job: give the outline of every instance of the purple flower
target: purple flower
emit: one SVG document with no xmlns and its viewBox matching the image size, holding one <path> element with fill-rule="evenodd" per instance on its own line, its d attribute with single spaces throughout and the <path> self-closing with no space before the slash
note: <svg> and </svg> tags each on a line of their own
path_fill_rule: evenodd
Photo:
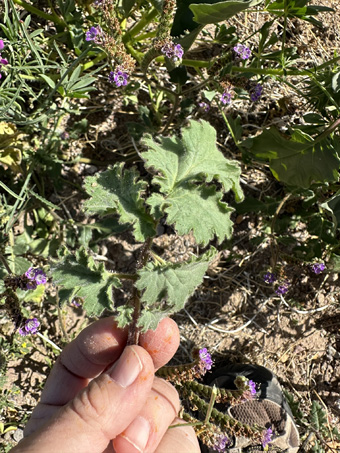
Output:
<svg viewBox="0 0 340 453">
<path fill-rule="evenodd" d="M 228 445 L 229 444 L 229 440 L 228 437 L 222 434 L 223 435 L 221 435 L 217 437 L 215 442 L 212 446 L 212 449 L 220 453 L 223 453 Z"/>
<path fill-rule="evenodd" d="M 264 431 L 262 439 L 262 446 L 264 447 L 268 446 L 266 445 L 271 442 L 273 434 L 273 432 L 271 428 L 269 428 Z"/>
<path fill-rule="evenodd" d="M 25 273 L 25 275 L 28 279 L 33 280 L 35 279 L 35 269 L 32 267 L 30 267 Z"/>
<path fill-rule="evenodd" d="M 210 354 L 207 349 L 208 348 L 204 348 L 199 350 L 199 356 L 202 364 L 205 370 L 210 370 L 213 364 L 213 362 Z"/>
<path fill-rule="evenodd" d="M 184 50 L 180 44 L 175 44 L 170 42 L 170 43 L 163 44 L 165 45 L 161 48 L 161 52 L 174 63 L 179 63 L 183 56 L 184 52 Z"/>
<path fill-rule="evenodd" d="M 221 95 L 220 100 L 224 105 L 232 103 L 231 102 L 231 93 L 226 91 Z"/>
<path fill-rule="evenodd" d="M 324 263 L 314 263 L 311 267 L 312 271 L 316 274 L 320 274 L 326 267 Z"/>
<path fill-rule="evenodd" d="M 274 283 L 277 279 L 275 274 L 270 272 L 267 272 L 263 277 L 264 282 L 269 284 Z"/>
<path fill-rule="evenodd" d="M 26 290 L 35 290 L 37 288 L 37 284 L 35 280 L 31 280 L 33 281 L 27 282 L 26 286 Z"/>
<path fill-rule="evenodd" d="M 96 41 L 97 36 L 101 34 L 102 32 L 100 26 L 96 26 L 98 27 L 91 27 L 86 33 L 86 41 Z"/>
<path fill-rule="evenodd" d="M 251 57 L 251 50 L 246 46 L 239 43 L 233 48 L 233 49 L 237 55 L 238 55 L 242 58 L 241 59 L 245 60 Z"/>
<path fill-rule="evenodd" d="M 199 103 L 198 105 L 202 110 L 203 108 L 204 112 L 208 112 L 210 109 L 210 105 L 206 102 L 203 101 Z"/>
<path fill-rule="evenodd" d="M 117 68 L 114 72 L 112 71 L 110 72 L 109 77 L 109 82 L 111 83 L 115 83 L 116 87 L 125 86 L 127 85 L 128 81 L 128 77 L 129 77 L 128 73 L 124 72 L 121 68 Z"/>
<path fill-rule="evenodd" d="M 3 65 L 7 65 L 8 64 L 8 60 L 4 58 L 1 57 L 1 52 L 0 54 L 0 68 L 2 64 Z M 0 49 L 1 51 L 4 47 L 4 43 L 3 40 L 0 40 Z M 0 72 L 0 80 L 2 76 Z"/>
<path fill-rule="evenodd" d="M 47 280 L 46 276 L 42 270 L 38 269 L 35 272 L 35 281 L 37 285 L 44 284 L 45 284 Z"/>
<path fill-rule="evenodd" d="M 250 92 L 250 98 L 252 102 L 255 102 L 259 100 L 262 94 L 263 88 L 260 84 L 257 84 L 254 89 Z"/>
<path fill-rule="evenodd" d="M 255 396 L 257 392 L 256 385 L 256 383 L 254 381 L 250 380 L 248 382 L 248 387 L 249 385 L 250 392 L 252 396 Z"/>
<path fill-rule="evenodd" d="M 31 318 L 33 319 L 26 319 L 24 326 L 25 327 L 19 328 L 19 330 L 18 331 L 21 336 L 25 336 L 29 334 L 33 334 L 37 333 L 40 322 L 35 318 Z"/>
<path fill-rule="evenodd" d="M 26 288 L 29 289 L 34 289 L 38 286 L 36 285 L 45 284 L 47 280 L 46 276 L 42 270 L 40 269 L 35 269 L 31 267 L 25 272 L 25 276 L 31 281 L 27 283 Z"/>
<path fill-rule="evenodd" d="M 289 287 L 289 283 L 288 281 L 284 281 L 279 285 L 275 291 L 276 294 L 281 295 L 285 294 L 288 291 Z"/>
</svg>

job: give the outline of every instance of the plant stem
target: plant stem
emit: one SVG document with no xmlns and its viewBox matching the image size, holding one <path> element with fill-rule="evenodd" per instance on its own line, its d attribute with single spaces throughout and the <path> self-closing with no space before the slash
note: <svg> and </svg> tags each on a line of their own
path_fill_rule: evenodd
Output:
<svg viewBox="0 0 340 453">
<path fill-rule="evenodd" d="M 37 16 L 53 22 L 58 25 L 65 27 L 63 28 L 67 27 L 67 24 L 55 14 L 48 14 L 36 8 L 30 4 L 22 0 L 13 0 L 13 3 L 17 4 L 17 5 L 22 7 L 27 11 Z"/>
<path fill-rule="evenodd" d="M 132 321 L 129 327 L 128 337 L 127 344 L 128 345 L 138 344 L 139 341 L 140 331 L 139 327 L 137 325 L 141 311 L 141 307 L 140 294 L 137 288 L 134 285 L 132 297 L 132 302 L 134 309 L 132 316 Z M 145 242 L 142 249 L 141 253 L 140 258 L 137 263 L 136 269 L 137 271 L 143 268 L 148 260 L 149 254 L 153 239 L 151 236 Z"/>
<path fill-rule="evenodd" d="M 55 349 L 56 349 L 61 352 L 63 350 L 52 341 L 45 336 L 39 332 L 37 332 L 36 335 L 38 336 L 44 341 L 48 343 Z"/>
<path fill-rule="evenodd" d="M 9 274 L 12 274 L 12 271 L 9 266 L 5 257 L 1 254 L 0 255 L 0 260 L 3 264 Z"/>
<path fill-rule="evenodd" d="M 90 68 L 96 64 L 101 61 L 107 56 L 106 52 L 100 52 L 94 59 L 88 62 L 83 64 L 81 67 L 81 72 L 82 72 Z"/>
<path fill-rule="evenodd" d="M 215 385 L 214 385 L 212 389 L 212 391 L 209 403 L 206 414 L 204 422 L 204 424 L 206 424 L 208 423 L 213 409 L 217 394 L 217 389 Z"/>
<path fill-rule="evenodd" d="M 146 26 L 146 25 L 152 21 L 152 19 L 156 17 L 158 13 L 157 9 L 153 8 L 152 10 L 143 16 L 142 17 L 138 23 L 137 23 L 126 32 L 122 38 L 123 43 L 126 44 L 135 36 L 143 30 Z"/>
</svg>

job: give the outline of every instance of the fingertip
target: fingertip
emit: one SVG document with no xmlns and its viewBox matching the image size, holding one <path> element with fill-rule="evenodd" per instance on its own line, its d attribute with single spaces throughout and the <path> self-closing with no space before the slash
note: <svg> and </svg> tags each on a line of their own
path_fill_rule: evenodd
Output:
<svg viewBox="0 0 340 453">
<path fill-rule="evenodd" d="M 150 330 L 141 335 L 139 344 L 149 353 L 153 360 L 155 368 L 157 369 L 166 364 L 173 356 L 177 350 L 180 342 L 179 330 L 176 322 L 169 318 L 164 318 L 157 327 L 155 331 Z"/>
<path fill-rule="evenodd" d="M 192 426 L 190 426 L 181 419 L 176 417 L 167 431 L 162 440 L 155 451 L 155 453 L 171 453 L 175 452 L 188 453 L 200 453 L 200 448 L 198 440 L 194 430 Z M 180 426 L 173 426 L 178 425 Z"/>
</svg>

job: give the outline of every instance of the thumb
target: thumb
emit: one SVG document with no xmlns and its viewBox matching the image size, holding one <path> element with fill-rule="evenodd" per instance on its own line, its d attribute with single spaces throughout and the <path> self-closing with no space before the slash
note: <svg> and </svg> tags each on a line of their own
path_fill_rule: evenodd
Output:
<svg viewBox="0 0 340 453">
<path fill-rule="evenodd" d="M 84 453 L 102 453 L 110 441 L 127 428 L 141 410 L 151 389 L 154 377 L 154 368 L 152 358 L 142 347 L 136 345 L 126 347 L 118 361 L 107 371 L 91 381 L 88 386 L 78 393 L 76 397 L 63 407 L 45 424 L 31 435 L 21 441 L 11 452 L 16 453 L 31 452 L 38 453 L 54 452 L 75 453 L 80 451 Z"/>
</svg>

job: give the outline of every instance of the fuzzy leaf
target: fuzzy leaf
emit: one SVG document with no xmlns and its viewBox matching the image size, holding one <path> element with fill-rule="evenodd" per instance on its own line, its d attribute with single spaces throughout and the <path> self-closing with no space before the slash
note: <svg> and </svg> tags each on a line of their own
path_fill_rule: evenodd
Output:
<svg viewBox="0 0 340 453">
<path fill-rule="evenodd" d="M 138 272 L 139 278 L 136 283 L 136 286 L 140 291 L 145 290 L 141 299 L 144 304 L 144 309 L 139 320 L 139 324 L 145 331 L 149 329 L 155 329 L 162 318 L 182 309 L 188 299 L 193 293 L 197 286 L 201 284 L 204 275 L 209 266 L 209 262 L 215 257 L 216 250 L 212 248 L 199 258 L 194 257 L 190 261 L 178 264 L 170 263 L 161 266 L 150 263 Z"/>
<path fill-rule="evenodd" d="M 150 149 L 142 154 L 147 167 L 155 170 L 159 173 L 153 179 L 153 183 L 158 185 L 162 194 L 154 194 L 146 201 L 152 208 L 152 213 L 159 217 L 165 212 L 169 215 L 167 220 L 169 224 L 174 223 L 180 235 L 192 231 L 198 243 L 207 244 L 216 235 L 220 243 L 231 235 L 232 227 L 230 216 L 232 209 L 220 201 L 224 193 L 232 188 L 238 201 L 243 200 L 243 194 L 239 184 L 240 170 L 238 163 L 226 159 L 216 146 L 216 130 L 205 121 L 190 121 L 190 127 L 182 130 L 182 139 L 174 137 L 170 138 L 161 137 L 158 143 L 149 136 L 145 136 L 144 143 Z M 222 187 L 222 191 L 217 191 L 215 186 L 206 186 L 213 181 L 218 181 Z"/>
<path fill-rule="evenodd" d="M 243 194 L 239 184 L 240 168 L 237 162 L 226 159 L 216 146 L 216 131 L 207 121 L 190 121 L 190 127 L 183 129 L 182 134 L 182 140 L 175 138 L 160 138 L 160 145 L 150 137 L 145 137 L 144 142 L 151 150 L 143 153 L 143 157 L 146 161 L 148 166 L 156 169 L 163 175 L 159 177 L 155 177 L 153 182 L 160 185 L 160 189 L 164 194 L 168 195 L 175 187 L 188 182 L 198 182 L 202 181 L 209 182 L 213 180 L 219 181 L 223 185 L 224 191 L 233 190 L 238 201 L 243 199 Z"/>
<path fill-rule="evenodd" d="M 179 187 L 173 191 L 166 199 L 162 199 L 162 204 L 157 206 L 157 204 L 161 199 L 157 193 L 148 200 L 153 210 L 162 210 L 168 214 L 167 221 L 168 224 L 174 224 L 179 235 L 188 234 L 191 230 L 198 244 L 206 245 L 216 235 L 219 243 L 226 239 L 230 238 L 232 234 L 232 222 L 229 215 L 234 210 L 225 203 L 221 202 L 222 193 L 216 191 L 215 185 L 208 187 L 199 187 L 187 184 Z"/>
<path fill-rule="evenodd" d="M 328 138 L 316 143 L 313 140 L 309 135 L 299 130 L 295 130 L 289 139 L 282 136 L 278 130 L 273 127 L 266 130 L 260 135 L 255 138 L 245 141 L 244 144 L 257 158 L 264 159 L 269 159 L 271 171 L 277 179 L 289 185 L 295 186 L 307 189 L 314 183 L 322 183 L 336 181 L 338 178 L 339 159 L 336 148 L 336 142 Z"/>
<path fill-rule="evenodd" d="M 84 248 L 80 248 L 74 255 L 65 251 L 64 256 L 60 261 L 52 266 L 53 281 L 56 285 L 60 285 L 63 289 L 59 292 L 59 296 L 61 304 L 66 302 L 76 296 L 84 300 L 84 307 L 88 315 L 92 315 L 99 316 L 104 310 L 113 308 L 112 287 L 120 288 L 120 280 L 112 274 L 106 271 L 103 263 L 95 263 L 92 257 L 87 254 Z"/>
<path fill-rule="evenodd" d="M 141 196 L 145 189 L 146 183 L 142 181 L 136 181 L 139 174 L 135 169 L 127 170 L 123 170 L 123 164 L 117 164 L 112 168 L 102 173 L 92 177 L 87 177 L 85 183 L 85 189 L 91 198 L 85 202 L 85 209 L 89 212 L 104 215 L 116 212 L 120 215 L 120 224 L 127 223 L 133 225 L 134 235 L 137 241 L 144 242 L 147 238 L 155 235 L 155 231 L 154 222 L 151 216 L 146 212 L 143 200 Z"/>
</svg>

